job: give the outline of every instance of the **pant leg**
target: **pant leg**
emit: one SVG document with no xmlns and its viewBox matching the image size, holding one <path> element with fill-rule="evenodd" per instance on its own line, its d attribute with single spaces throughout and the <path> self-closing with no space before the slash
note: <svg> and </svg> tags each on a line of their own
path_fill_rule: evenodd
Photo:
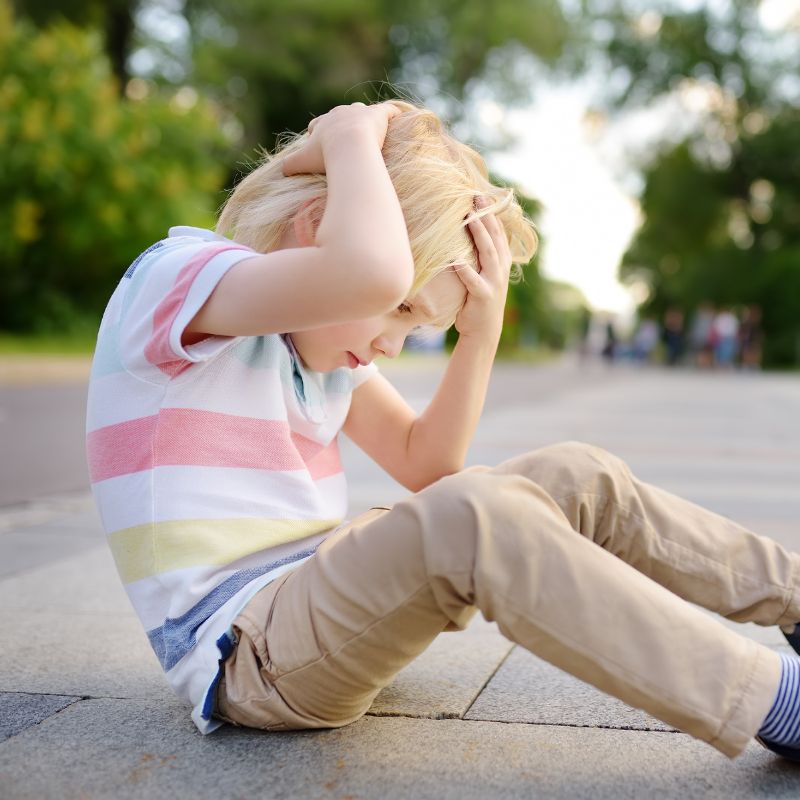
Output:
<svg viewBox="0 0 800 800">
<path fill-rule="evenodd" d="M 623 460 L 602 449 L 578 442 L 564 442 L 523 454 L 494 467 L 491 472 L 523 475 L 541 486 L 554 499 L 574 529 L 679 596 L 736 622 L 752 622 L 765 626 L 800 623 L 800 555 L 786 550 L 778 542 L 748 530 L 733 521 L 636 478 Z"/>
<path fill-rule="evenodd" d="M 463 627 L 477 607 L 511 639 L 571 674 L 711 744 L 731 758 L 739 754 L 757 731 L 772 702 L 780 674 L 779 658 L 772 650 L 736 634 L 578 532 L 550 494 L 524 474 L 477 467 L 443 479 L 385 513 L 331 536 L 308 562 L 256 596 L 236 621 L 241 641 L 226 666 L 218 707 L 221 717 L 242 724 L 269 728 L 334 727 L 355 720 L 367 710 L 375 695 L 447 625 Z M 587 494 L 583 505 L 597 520 L 610 503 L 605 496 Z M 622 514 L 615 524 L 629 526 L 633 517 Z"/>
</svg>

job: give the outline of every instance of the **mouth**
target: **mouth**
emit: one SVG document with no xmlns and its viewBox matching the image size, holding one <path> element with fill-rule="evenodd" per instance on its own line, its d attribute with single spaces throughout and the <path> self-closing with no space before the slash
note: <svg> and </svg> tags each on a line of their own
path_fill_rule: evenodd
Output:
<svg viewBox="0 0 800 800">
<path fill-rule="evenodd" d="M 348 361 L 351 369 L 354 369 L 359 366 L 365 366 L 368 362 L 364 361 L 350 351 L 347 351 Z"/>
</svg>

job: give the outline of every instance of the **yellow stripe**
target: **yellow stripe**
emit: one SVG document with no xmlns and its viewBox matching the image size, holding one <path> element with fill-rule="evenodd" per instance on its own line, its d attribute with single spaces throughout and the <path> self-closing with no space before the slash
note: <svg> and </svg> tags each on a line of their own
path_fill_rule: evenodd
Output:
<svg viewBox="0 0 800 800">
<path fill-rule="evenodd" d="M 172 570 L 203 565 L 224 565 L 261 550 L 301 539 L 330 529 L 339 524 L 341 520 L 302 520 L 243 518 L 203 519 L 170 521 L 136 526 L 111 533 L 109 543 L 123 582 L 128 583 Z"/>
</svg>

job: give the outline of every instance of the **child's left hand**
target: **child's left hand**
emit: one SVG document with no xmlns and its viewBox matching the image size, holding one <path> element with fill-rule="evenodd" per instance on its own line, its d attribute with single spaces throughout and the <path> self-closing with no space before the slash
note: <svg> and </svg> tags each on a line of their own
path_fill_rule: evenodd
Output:
<svg viewBox="0 0 800 800">
<path fill-rule="evenodd" d="M 465 266 L 454 270 L 467 289 L 467 298 L 455 321 L 455 326 L 460 336 L 479 336 L 495 343 L 500 337 L 512 261 L 508 241 L 502 226 L 494 214 L 488 214 L 468 224 L 479 256 L 479 272 Z M 487 204 L 482 199 L 477 202 L 479 208 Z"/>
</svg>

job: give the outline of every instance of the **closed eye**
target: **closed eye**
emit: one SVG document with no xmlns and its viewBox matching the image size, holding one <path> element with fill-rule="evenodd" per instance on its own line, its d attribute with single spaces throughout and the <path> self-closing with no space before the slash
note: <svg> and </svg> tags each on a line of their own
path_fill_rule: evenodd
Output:
<svg viewBox="0 0 800 800">
<path fill-rule="evenodd" d="M 410 313 L 412 312 L 412 308 L 409 304 L 405 303 L 401 303 L 398 307 L 398 311 L 399 311 L 404 314 L 406 313 Z"/>
</svg>

